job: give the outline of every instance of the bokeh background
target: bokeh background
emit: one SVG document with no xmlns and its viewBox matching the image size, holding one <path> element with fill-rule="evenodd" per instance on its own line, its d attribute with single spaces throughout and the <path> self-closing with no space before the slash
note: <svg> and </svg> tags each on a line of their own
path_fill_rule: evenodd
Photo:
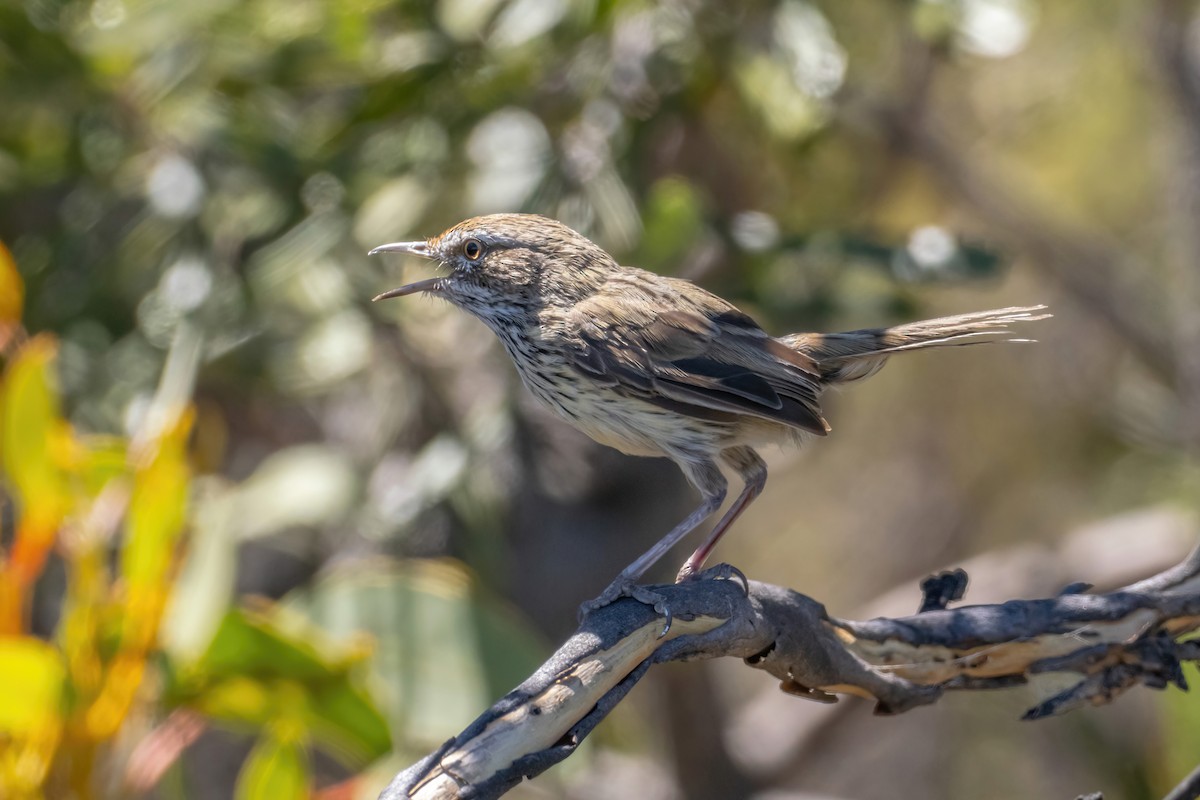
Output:
<svg viewBox="0 0 1200 800">
<path fill-rule="evenodd" d="M 457 731 L 540 662 L 573 627 L 575 609 L 696 503 L 674 466 L 603 450 L 535 407 L 483 325 L 429 297 L 371 305 L 373 294 L 430 273 L 429 264 L 364 255 L 374 244 L 431 235 L 470 215 L 500 210 L 548 213 L 582 230 L 627 263 L 693 279 L 733 300 L 775 333 L 853 328 L 1009 305 L 1048 302 L 1056 316 L 1028 331 L 1041 342 L 907 355 L 827 403 L 834 434 L 801 452 L 770 452 L 771 482 L 718 552 L 756 579 L 797 587 L 846 617 L 915 611 L 917 578 L 942 566 L 966 565 L 974 601 L 1043 595 L 1080 580 L 1111 588 L 1172 563 L 1196 540 L 1200 396 L 1200 27 L 1192 1 L 1098 3 L 1093 0 L 443 0 L 417 3 L 380 0 L 16 0 L 0 5 L 0 239 L 12 254 L 0 260 L 0 447 L 5 475 L 0 501 L 0 795 L 15 798 L 373 797 L 391 775 Z M 1019 713 L 1062 684 L 945 701 L 892 720 L 872 718 L 867 703 L 804 704 L 734 662 L 657 668 L 570 761 L 512 794 L 524 798 L 859 798 L 1158 797 L 1195 766 L 1200 748 L 1200 696 L 1139 690 L 1108 707 L 1031 725 Z"/>
</svg>

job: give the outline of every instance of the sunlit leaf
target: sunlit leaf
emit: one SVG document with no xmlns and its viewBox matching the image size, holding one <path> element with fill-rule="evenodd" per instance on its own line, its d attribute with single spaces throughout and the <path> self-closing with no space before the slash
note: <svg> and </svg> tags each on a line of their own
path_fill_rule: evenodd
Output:
<svg viewBox="0 0 1200 800">
<path fill-rule="evenodd" d="M 146 668 L 145 653 L 138 651 L 121 651 L 107 666 L 104 677 L 103 687 L 99 695 L 88 709 L 85 716 L 86 732 L 89 738 L 100 741 L 113 737 L 124 721 L 143 680 Z"/>
<path fill-rule="evenodd" d="M 113 436 L 87 436 L 80 439 L 76 462 L 72 466 L 88 496 L 94 496 L 114 478 L 124 475 L 129 471 L 126 440 Z"/>
<path fill-rule="evenodd" d="M 495 599 L 476 596 L 470 573 L 455 561 L 419 561 L 338 571 L 296 598 L 306 611 L 330 631 L 367 631 L 377 639 L 372 665 L 389 691 L 380 697 L 390 718 L 413 739 L 438 741 L 454 734 L 474 717 L 480 708 L 524 679 L 545 657 L 545 645 L 517 614 Z"/>
<path fill-rule="evenodd" d="M 61 713 L 64 670 L 60 653 L 49 644 L 32 637 L 0 637 L 0 674 L 4 679 L 0 681 L 0 731 L 12 735 L 21 735 L 44 728 L 57 728 Z"/>
<path fill-rule="evenodd" d="M 348 765 L 361 766 L 391 750 L 389 726 L 362 684 L 357 669 L 364 655 L 360 648 L 331 646 L 320 631 L 306 625 L 287 630 L 271 615 L 234 609 L 227 614 L 207 652 L 197 663 L 176 668 L 172 702 L 185 704 L 219 721 L 239 725 L 263 725 L 287 716 L 302 719 L 319 744 Z"/>
<path fill-rule="evenodd" d="M 336 662 L 331 662 L 323 658 L 315 642 L 300 636 L 286 634 L 265 615 L 235 608 L 225 616 L 207 652 L 195 668 L 215 677 L 249 675 L 292 678 L 300 681 L 331 678 L 341 666 Z"/>
<path fill-rule="evenodd" d="M 183 529 L 190 474 L 186 457 L 186 446 L 192 415 L 186 413 L 179 416 L 148 449 L 149 456 L 135 471 L 126 522 L 126 536 L 121 556 L 121 570 L 125 593 L 117 652 L 105 671 L 102 688 L 85 714 L 87 735 L 95 740 L 104 740 L 115 734 L 127 716 L 142 683 L 150 653 L 170 590 L 178 541 Z"/>
<path fill-rule="evenodd" d="M 50 336 L 39 336 L 28 343 L 11 362 L 5 372 L 2 392 L 0 396 L 0 448 L 4 470 L 20 497 L 23 516 L 57 520 L 65 504 L 63 477 L 55 459 L 55 440 L 63 435 L 58 396 L 52 371 L 57 346 Z"/>
<path fill-rule="evenodd" d="M 212 718 L 226 723 L 243 724 L 259 727 L 267 725 L 279 712 L 278 703 L 272 692 L 272 687 L 259 679 L 242 676 L 233 676 L 207 686 L 203 692 L 192 701 L 192 707 Z"/>
<path fill-rule="evenodd" d="M 0 788 L 0 797 L 33 797 L 44 781 L 61 735 L 64 700 L 64 669 L 61 656 L 54 647 L 31 637 L 0 638 L 0 729 Z"/>
<path fill-rule="evenodd" d="M 1158 794 L 1165 795 L 1185 778 L 1196 767 L 1196 755 L 1200 750 L 1200 696 L 1194 691 L 1183 693 L 1169 689 L 1158 696 L 1158 705 L 1164 718 L 1163 723 L 1164 728 L 1161 745 L 1156 751 L 1161 772 L 1157 777 L 1160 788 Z M 1200 681 L 1200 672 L 1194 665 L 1185 663 L 1182 667 L 1188 684 L 1193 687 Z"/>
<path fill-rule="evenodd" d="M 234 533 L 237 505 L 230 499 L 237 491 L 226 480 L 214 476 L 199 479 L 193 483 L 191 525 L 186 559 L 183 563 L 161 626 L 160 645 L 178 663 L 193 663 L 201 657 L 212 640 L 226 613 L 234 593 L 238 555 Z"/>
<path fill-rule="evenodd" d="M 239 537 L 247 538 L 272 534 L 293 526 L 317 526 L 329 524 L 341 518 L 354 501 L 357 487 L 353 465 L 347 457 L 334 448 L 318 445 L 302 445 L 281 450 L 264 459 L 255 472 L 228 495 L 227 500 L 235 505 L 236 529 Z"/>
<path fill-rule="evenodd" d="M 14 579 L 27 584 L 41 571 L 48 550 L 68 504 L 65 479 L 60 466 L 61 454 L 70 448 L 70 432 L 60 415 L 58 395 L 52 371 L 56 350 L 53 338 L 40 335 L 23 347 L 8 365 L 0 391 L 0 454 L 5 474 L 15 490 L 19 503 L 19 520 L 10 558 Z"/>
<path fill-rule="evenodd" d="M 164 431 L 149 461 L 136 470 L 128 514 L 126 540 L 122 552 L 121 567 L 128 591 L 125 645 L 143 647 L 156 628 L 166 599 L 178 541 L 184 524 L 190 473 L 186 455 L 186 445 L 192 419 L 191 413 L 186 413 Z"/>
<path fill-rule="evenodd" d="M 76 702 L 82 706 L 95 698 L 104 683 L 104 665 L 100 651 L 100 630 L 106 616 L 106 603 L 110 588 L 107 550 L 98 544 L 84 548 L 76 548 L 71 559 L 63 616 L 59 626 L 58 634 L 65 656 Z M 87 708 L 79 710 L 85 720 Z"/>
<path fill-rule="evenodd" d="M 283 740 L 269 735 L 262 738 L 252 750 L 239 775 L 234 795 L 237 800 L 303 800 L 309 797 L 310 780 L 308 762 L 302 746 L 297 741 Z"/>
<path fill-rule="evenodd" d="M 361 767 L 388 753 L 391 748 L 391 734 L 385 719 L 370 696 L 350 680 L 340 680 L 318 686 L 310 699 L 308 723 L 319 743 L 346 764 Z"/>
<path fill-rule="evenodd" d="M 21 322 L 24 294 L 24 285 L 11 254 L 4 244 L 0 241 L 0 343 L 5 335 L 5 329 Z"/>
</svg>

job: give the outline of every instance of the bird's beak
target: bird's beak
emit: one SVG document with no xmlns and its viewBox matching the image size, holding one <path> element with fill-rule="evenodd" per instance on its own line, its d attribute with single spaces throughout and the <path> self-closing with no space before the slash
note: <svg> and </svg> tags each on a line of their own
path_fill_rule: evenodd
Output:
<svg viewBox="0 0 1200 800">
<path fill-rule="evenodd" d="M 372 298 L 372 302 L 409 295 L 420 292 L 427 292 L 440 293 L 443 289 L 443 278 L 433 278 L 420 281 L 393 289 L 380 294 Z"/>
<path fill-rule="evenodd" d="M 428 243 L 425 241 L 413 241 L 411 242 L 396 242 L 381 245 L 371 250 L 368 255 L 374 255 L 387 252 L 396 252 L 412 254 L 432 259 L 433 255 Z"/>
<path fill-rule="evenodd" d="M 373 302 L 412 294 L 420 292 L 429 292 L 440 293 L 443 288 L 442 278 L 432 278 L 406 285 L 380 294 L 373 298 Z M 433 254 L 427 242 L 422 241 L 398 242 L 385 244 L 371 250 L 368 255 L 395 252 L 412 254 L 427 258 L 434 258 Z"/>
</svg>

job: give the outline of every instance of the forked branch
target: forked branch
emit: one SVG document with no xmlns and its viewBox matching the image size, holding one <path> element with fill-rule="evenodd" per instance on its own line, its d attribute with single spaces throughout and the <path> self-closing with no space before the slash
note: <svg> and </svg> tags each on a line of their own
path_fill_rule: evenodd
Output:
<svg viewBox="0 0 1200 800">
<path fill-rule="evenodd" d="M 1086 705 L 1102 705 L 1138 683 L 1160 689 L 1172 684 L 1186 690 L 1180 662 L 1200 659 L 1200 641 L 1184 638 L 1200 626 L 1200 547 L 1180 564 L 1154 577 L 1107 594 L 1087 594 L 1087 585 L 1071 585 L 1059 597 L 947 609 L 945 604 L 961 597 L 967 576 L 960 570 L 926 580 L 921 613 L 904 618 L 851 621 L 831 617 L 819 602 L 788 589 L 751 581 L 747 596 L 736 581 L 701 581 L 653 588 L 665 595 L 676 617 L 667 636 L 659 638 L 663 620 L 649 607 L 626 599 L 588 615 L 577 632 L 531 677 L 485 712 L 461 734 L 395 777 L 380 799 L 497 798 L 513 786 L 568 757 L 652 665 L 660 662 L 732 656 L 777 677 L 784 692 L 821 702 L 836 702 L 838 693 L 873 698 L 878 714 L 895 714 L 935 702 L 948 690 L 996 689 L 1023 684 L 1034 675 L 1047 672 L 1079 674 L 1079 682 L 1025 712 L 1026 720 L 1055 715 Z"/>
</svg>

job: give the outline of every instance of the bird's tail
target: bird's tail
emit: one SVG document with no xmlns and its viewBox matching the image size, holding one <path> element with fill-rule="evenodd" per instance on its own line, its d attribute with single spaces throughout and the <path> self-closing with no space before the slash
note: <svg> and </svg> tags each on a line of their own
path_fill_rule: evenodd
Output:
<svg viewBox="0 0 1200 800">
<path fill-rule="evenodd" d="M 833 334 L 803 333 L 780 337 L 783 343 L 815 360 L 824 380 L 832 384 L 849 382 L 870 376 L 880 369 L 890 355 L 923 348 L 966 345 L 998 341 L 1025 342 L 1034 340 L 1013 337 L 1010 325 L 1044 319 L 1053 315 L 1044 312 L 1046 305 L 1014 307 L 920 321 L 886 328 L 866 329 Z"/>
</svg>

